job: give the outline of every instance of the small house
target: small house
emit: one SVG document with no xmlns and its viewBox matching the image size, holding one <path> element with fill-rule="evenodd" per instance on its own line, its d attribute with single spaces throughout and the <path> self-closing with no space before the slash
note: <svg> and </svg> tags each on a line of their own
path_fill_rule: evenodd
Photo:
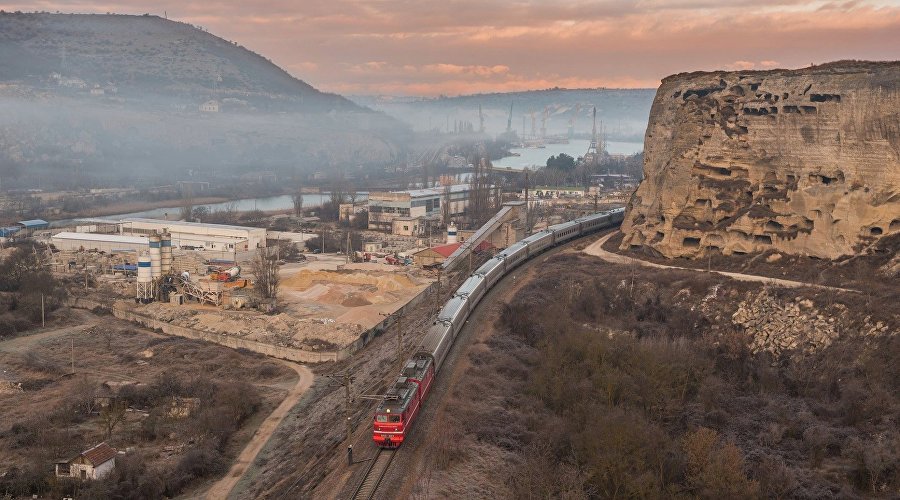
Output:
<svg viewBox="0 0 900 500">
<path fill-rule="evenodd" d="M 438 246 L 425 249 L 415 253 L 413 255 L 415 263 L 420 266 L 426 266 L 443 263 L 448 257 L 462 245 L 462 243 L 454 243 L 450 244 Z"/>
<path fill-rule="evenodd" d="M 101 478 L 110 473 L 115 468 L 115 459 L 117 451 L 104 442 L 82 452 L 74 458 L 56 463 L 55 472 L 57 477 L 75 478 L 82 480 L 93 480 Z"/>
<path fill-rule="evenodd" d="M 219 102 L 215 100 L 210 100 L 200 104 L 199 109 L 200 112 L 211 113 L 218 113 L 220 108 L 219 107 Z"/>
</svg>

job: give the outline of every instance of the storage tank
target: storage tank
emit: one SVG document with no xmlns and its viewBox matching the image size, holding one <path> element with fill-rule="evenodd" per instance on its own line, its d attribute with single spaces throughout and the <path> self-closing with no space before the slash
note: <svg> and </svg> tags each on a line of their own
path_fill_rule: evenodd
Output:
<svg viewBox="0 0 900 500">
<path fill-rule="evenodd" d="M 149 249 L 151 264 L 151 275 L 153 279 L 158 278 L 161 274 L 161 238 L 158 233 L 154 233 L 149 236 Z"/>
<path fill-rule="evenodd" d="M 136 296 L 137 300 L 145 303 L 150 301 L 153 296 L 152 290 L 151 259 L 148 255 L 142 255 L 138 258 L 137 267 L 137 275 Z"/>
<path fill-rule="evenodd" d="M 164 275 L 170 274 L 172 271 L 173 260 L 172 243 L 171 235 L 168 231 L 164 231 L 161 236 L 161 273 Z"/>
<path fill-rule="evenodd" d="M 458 239 L 457 238 L 457 228 L 453 222 L 448 225 L 447 232 L 447 244 L 452 244 L 457 243 Z"/>
</svg>

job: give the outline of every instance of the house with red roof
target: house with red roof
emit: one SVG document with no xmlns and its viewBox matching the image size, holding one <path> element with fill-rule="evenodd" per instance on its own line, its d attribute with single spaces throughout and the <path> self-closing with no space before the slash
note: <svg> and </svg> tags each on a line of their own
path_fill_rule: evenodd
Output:
<svg viewBox="0 0 900 500">
<path fill-rule="evenodd" d="M 463 244 L 460 242 L 432 247 L 422 250 L 413 254 L 414 262 L 418 265 L 424 267 L 442 263 Z M 489 249 L 493 247 L 489 242 L 484 241 L 475 249 L 475 254 Z"/>
<path fill-rule="evenodd" d="M 104 442 L 91 448 L 68 460 L 62 461 L 56 463 L 55 472 L 57 477 L 61 477 L 74 478 L 84 480 L 92 480 L 102 478 L 111 472 L 115 467 L 116 450 Z"/>
</svg>

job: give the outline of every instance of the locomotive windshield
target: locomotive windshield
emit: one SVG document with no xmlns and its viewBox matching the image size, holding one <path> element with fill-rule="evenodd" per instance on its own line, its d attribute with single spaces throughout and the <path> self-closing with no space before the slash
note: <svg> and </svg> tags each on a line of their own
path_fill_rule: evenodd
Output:
<svg viewBox="0 0 900 500">
<path fill-rule="evenodd" d="M 394 415 L 376 414 L 376 421 L 380 423 L 399 423 L 401 419 L 399 415 Z"/>
</svg>

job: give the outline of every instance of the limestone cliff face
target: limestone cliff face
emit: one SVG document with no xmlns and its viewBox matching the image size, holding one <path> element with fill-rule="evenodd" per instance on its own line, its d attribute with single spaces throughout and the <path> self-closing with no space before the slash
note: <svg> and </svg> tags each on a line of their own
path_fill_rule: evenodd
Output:
<svg viewBox="0 0 900 500">
<path fill-rule="evenodd" d="M 873 239 L 900 230 L 900 63 L 839 62 L 805 69 L 756 72 L 719 72 L 680 74 L 665 79 L 656 94 L 645 139 L 644 179 L 630 202 L 622 228 L 625 234 L 623 246 L 648 246 L 669 257 L 698 256 L 715 249 L 726 254 L 758 252 L 773 248 L 786 253 L 832 258 L 854 253 Z"/>
</svg>

